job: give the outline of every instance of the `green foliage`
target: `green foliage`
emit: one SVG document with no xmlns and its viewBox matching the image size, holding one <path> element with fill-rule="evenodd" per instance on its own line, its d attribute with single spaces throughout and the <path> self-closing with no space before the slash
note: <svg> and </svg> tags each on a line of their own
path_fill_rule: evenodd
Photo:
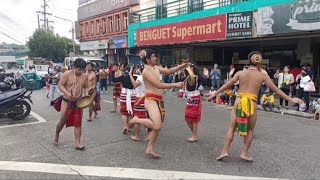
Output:
<svg viewBox="0 0 320 180">
<path fill-rule="evenodd" d="M 36 30 L 30 38 L 28 43 L 27 44 L 30 50 L 29 54 L 29 57 L 37 57 L 48 58 L 52 60 L 54 62 L 63 62 L 65 57 L 69 55 L 69 52 L 73 52 L 73 45 L 72 40 L 69 39 L 64 37 L 60 37 L 59 35 L 55 35 L 53 32 L 49 31 L 40 30 Z M 76 52 L 77 54 L 81 54 L 80 48 L 79 45 L 76 45 Z"/>
</svg>

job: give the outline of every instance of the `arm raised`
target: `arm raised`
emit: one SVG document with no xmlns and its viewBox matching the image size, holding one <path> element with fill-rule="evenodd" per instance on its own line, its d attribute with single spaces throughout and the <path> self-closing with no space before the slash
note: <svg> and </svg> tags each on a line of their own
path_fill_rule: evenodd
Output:
<svg viewBox="0 0 320 180">
<path fill-rule="evenodd" d="M 178 71 L 186 67 L 187 65 L 188 64 L 184 63 L 182 64 L 181 64 L 177 66 L 173 67 L 169 69 L 158 66 L 158 68 L 161 74 L 168 75 Z"/>
<path fill-rule="evenodd" d="M 144 70 L 143 74 L 143 78 L 145 82 L 148 82 L 155 87 L 159 89 L 169 89 L 177 87 L 183 87 L 183 82 L 175 83 L 161 83 L 159 79 L 158 79 L 150 72 L 146 70 Z"/>
</svg>

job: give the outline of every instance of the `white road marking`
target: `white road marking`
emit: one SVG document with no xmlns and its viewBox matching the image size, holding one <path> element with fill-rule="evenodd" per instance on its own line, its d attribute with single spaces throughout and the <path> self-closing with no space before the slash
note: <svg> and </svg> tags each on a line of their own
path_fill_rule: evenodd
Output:
<svg viewBox="0 0 320 180">
<path fill-rule="evenodd" d="M 191 172 L 158 170 L 144 169 L 129 168 L 111 167 L 87 166 L 66 165 L 62 164 L 37 163 L 33 162 L 26 162 L 4 161 L 0 161 L 0 170 L 8 171 L 12 171 L 44 173 L 60 174 L 69 175 L 78 175 L 87 176 L 104 177 L 121 178 L 144 179 L 236 179 L 249 179 L 256 180 L 269 179 L 271 178 L 248 177 L 242 176 L 220 175 L 216 174 L 200 173 Z"/>
<path fill-rule="evenodd" d="M 33 122 L 27 123 L 17 124 L 11 125 L 1 126 L 0 129 L 5 128 L 15 127 L 22 126 L 30 125 L 34 124 L 43 123 L 47 121 L 42 117 L 36 113 L 32 111 L 30 113 L 31 117 L 32 116 L 38 120 L 37 122 Z"/>
<path fill-rule="evenodd" d="M 112 101 L 104 100 L 103 101 L 107 103 L 113 104 L 113 102 Z M 119 105 L 120 105 L 120 103 L 116 103 Z"/>
</svg>

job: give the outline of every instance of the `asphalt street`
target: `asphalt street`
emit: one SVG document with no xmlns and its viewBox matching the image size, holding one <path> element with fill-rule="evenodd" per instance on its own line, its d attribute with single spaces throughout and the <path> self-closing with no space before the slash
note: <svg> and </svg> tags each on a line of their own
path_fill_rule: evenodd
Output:
<svg viewBox="0 0 320 180">
<path fill-rule="evenodd" d="M 221 162 L 214 160 L 222 150 L 224 136 L 229 123 L 230 108 L 222 108 L 205 102 L 203 106 L 202 117 L 199 127 L 199 140 L 193 144 L 186 140 L 191 134 L 184 120 L 184 108 L 185 100 L 169 95 L 165 97 L 167 115 L 155 147 L 156 151 L 161 153 L 161 159 L 154 159 L 143 154 L 147 144 L 146 141 L 135 142 L 130 140 L 130 135 L 122 135 L 122 125 L 119 113 L 112 114 L 108 112 L 112 109 L 111 94 L 102 94 L 101 110 L 97 120 L 90 122 L 86 121 L 88 113 L 86 108 L 84 115 L 82 141 L 86 146 L 86 151 L 76 151 L 73 147 L 73 128 L 64 128 L 61 134 L 59 146 L 53 146 L 52 142 L 55 131 L 55 127 L 60 115 L 50 106 L 44 90 L 33 92 L 32 98 L 34 102 L 31 110 L 35 113 L 22 122 L 12 122 L 7 119 L 0 120 L 0 179 L 114 179 L 118 176 L 100 175 L 90 172 L 85 172 L 80 166 L 97 167 L 134 168 L 145 170 L 146 177 L 153 172 L 148 170 L 160 170 L 165 174 L 169 171 L 200 173 L 234 176 L 294 179 L 318 179 L 320 175 L 320 122 L 308 119 L 274 113 L 259 111 L 257 124 L 255 130 L 255 136 L 249 153 L 254 159 L 253 163 L 244 162 L 239 158 L 243 140 L 236 133 L 228 158 Z M 61 166 L 55 169 L 53 165 L 69 165 L 80 169 L 79 171 L 69 172 Z M 13 164 L 20 162 L 28 163 L 7 168 L 6 164 Z M 126 179 L 134 176 L 119 176 Z M 39 122 L 39 116 L 44 118 Z M 144 133 L 141 139 L 146 138 Z"/>
</svg>

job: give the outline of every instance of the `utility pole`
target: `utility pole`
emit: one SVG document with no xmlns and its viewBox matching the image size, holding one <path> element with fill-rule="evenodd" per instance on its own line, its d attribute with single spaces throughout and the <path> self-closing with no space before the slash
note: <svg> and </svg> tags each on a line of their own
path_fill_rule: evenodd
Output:
<svg viewBox="0 0 320 180">
<path fill-rule="evenodd" d="M 43 4 L 44 2 L 43 6 L 40 6 L 44 9 L 41 11 L 37 11 L 38 14 L 42 14 L 43 15 L 43 19 L 39 20 L 42 21 L 43 21 L 43 29 L 47 31 L 49 30 L 49 23 L 51 23 L 54 21 L 49 21 L 48 18 L 48 16 L 52 15 L 52 13 L 48 13 L 47 11 L 48 3 L 47 5 L 47 0 L 43 0 Z"/>
<path fill-rule="evenodd" d="M 40 30 L 40 19 L 39 14 L 37 14 L 38 26 L 38 30 Z"/>
</svg>

